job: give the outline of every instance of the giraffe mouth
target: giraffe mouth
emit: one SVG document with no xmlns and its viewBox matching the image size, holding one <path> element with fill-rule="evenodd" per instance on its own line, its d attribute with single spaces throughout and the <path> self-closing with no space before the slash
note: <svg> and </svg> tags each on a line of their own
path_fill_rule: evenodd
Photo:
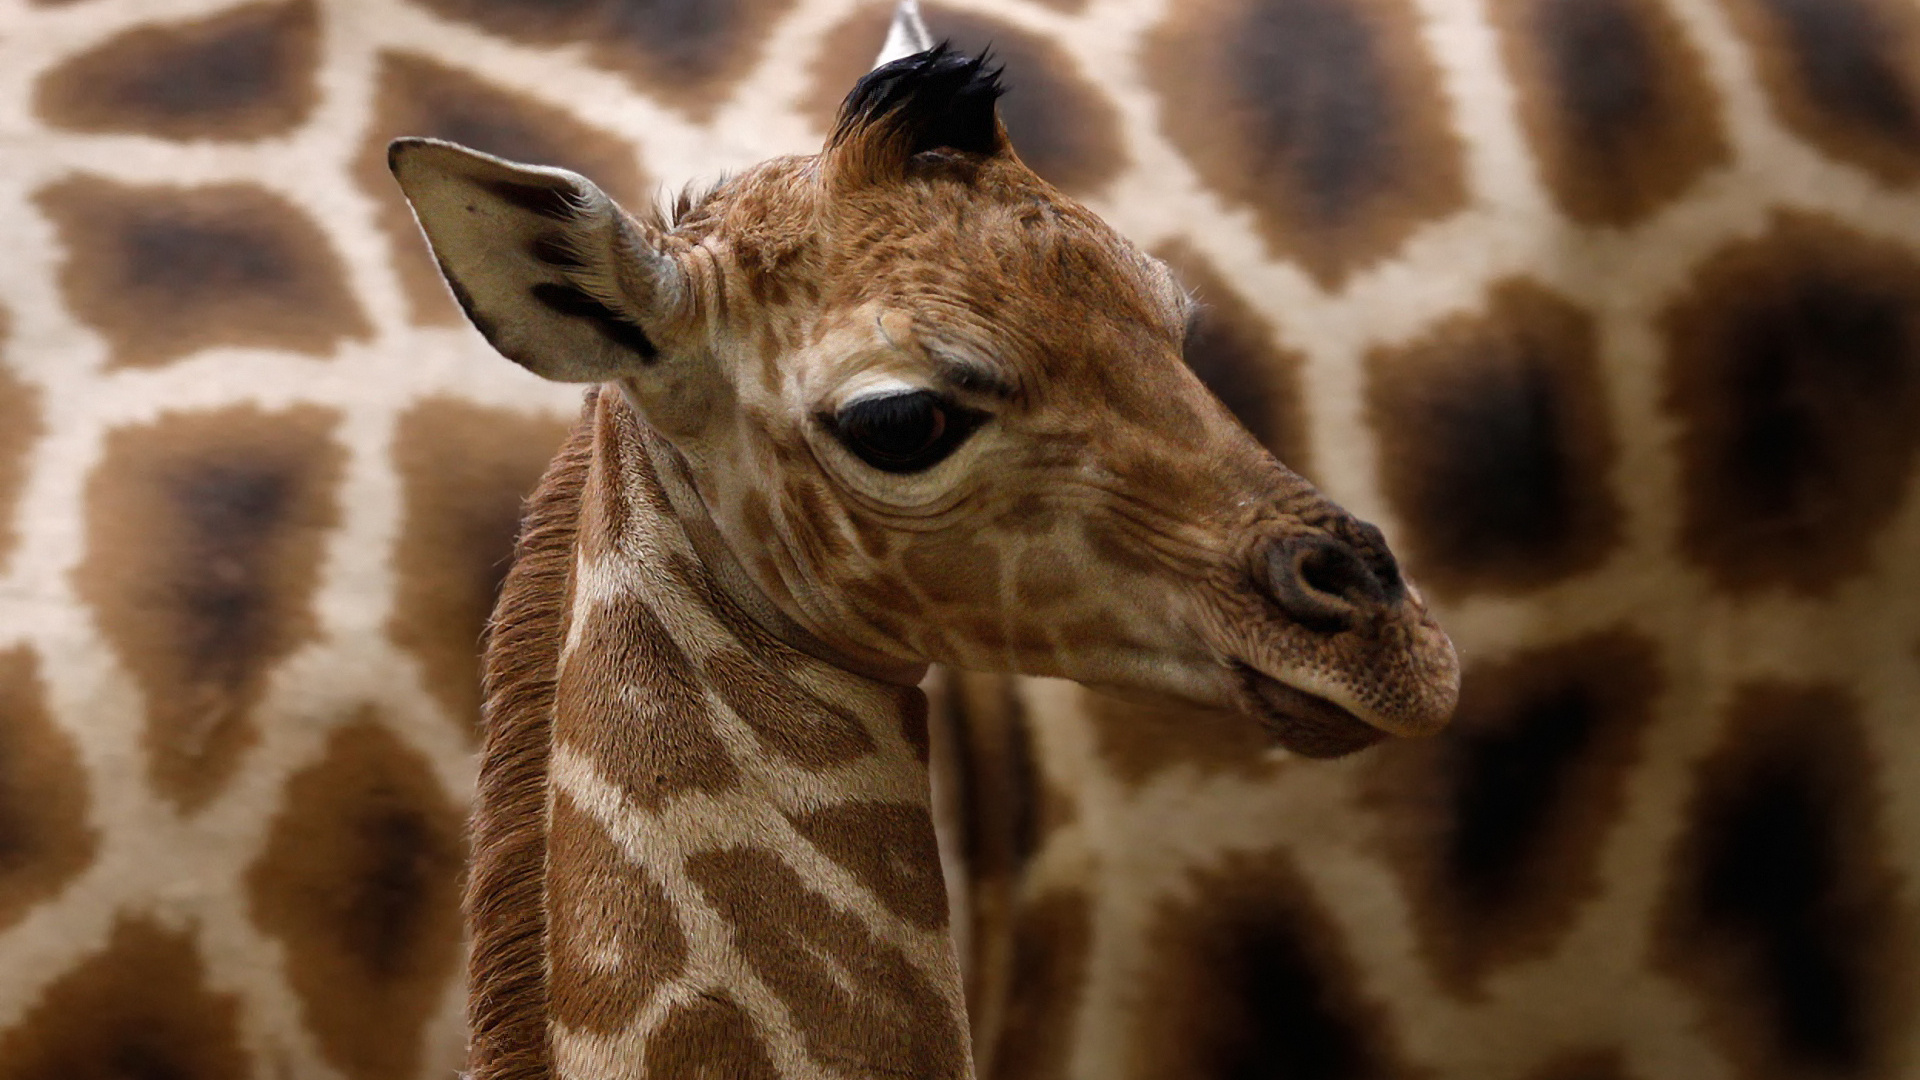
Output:
<svg viewBox="0 0 1920 1080">
<path fill-rule="evenodd" d="M 1239 665 L 1245 695 L 1253 706 L 1251 710 L 1280 745 L 1291 752 L 1305 757 L 1321 759 L 1340 757 L 1365 748 L 1387 737 L 1387 733 L 1367 723 L 1348 710 L 1329 700 L 1288 685 L 1243 665 Z"/>
</svg>

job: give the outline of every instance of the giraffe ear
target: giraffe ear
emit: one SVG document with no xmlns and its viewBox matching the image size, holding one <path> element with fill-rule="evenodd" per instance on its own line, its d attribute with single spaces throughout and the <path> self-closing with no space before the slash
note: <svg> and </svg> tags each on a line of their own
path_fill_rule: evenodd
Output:
<svg viewBox="0 0 1920 1080">
<path fill-rule="evenodd" d="M 565 170 L 513 163 L 448 142 L 405 137 L 389 144 L 389 163 L 461 308 L 497 351 L 546 379 L 571 382 L 600 382 L 637 374 L 659 361 L 658 332 L 671 325 L 685 292 L 683 273 L 638 223 L 586 178 Z"/>
<path fill-rule="evenodd" d="M 1003 91 L 1000 67 L 990 67 L 988 55 L 970 56 L 942 44 L 883 63 L 860 79 L 842 104 L 836 125 L 823 154 L 826 175 L 836 185 L 857 186 L 876 183 L 904 175 L 909 161 L 918 153 L 944 151 L 988 157 L 1012 153 L 996 104 Z"/>
</svg>

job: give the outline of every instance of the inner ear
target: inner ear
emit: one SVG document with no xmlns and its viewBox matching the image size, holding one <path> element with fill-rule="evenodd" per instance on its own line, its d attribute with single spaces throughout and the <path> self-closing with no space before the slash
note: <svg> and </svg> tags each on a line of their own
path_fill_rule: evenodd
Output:
<svg viewBox="0 0 1920 1080">
<path fill-rule="evenodd" d="M 474 325 L 499 352 L 545 378 L 574 382 L 602 382 L 643 372 L 659 358 L 658 332 L 671 324 L 684 290 L 680 270 L 651 234 L 586 178 L 562 169 L 518 164 L 436 139 L 399 139 L 389 146 L 389 163 L 420 224 L 455 297 Z"/>
</svg>

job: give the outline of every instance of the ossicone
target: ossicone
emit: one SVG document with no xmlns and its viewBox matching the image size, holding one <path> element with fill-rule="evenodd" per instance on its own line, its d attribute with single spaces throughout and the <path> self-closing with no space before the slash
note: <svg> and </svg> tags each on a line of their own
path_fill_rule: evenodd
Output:
<svg viewBox="0 0 1920 1080">
<path fill-rule="evenodd" d="M 1003 94 L 1002 67 L 993 64 L 989 53 L 972 56 L 943 43 L 881 65 L 862 78 L 844 100 L 826 150 L 827 159 L 837 179 L 858 183 L 879 181 L 902 174 L 912 157 L 934 150 L 988 157 L 1008 153 L 1009 143 L 997 111 L 997 99 Z"/>
</svg>

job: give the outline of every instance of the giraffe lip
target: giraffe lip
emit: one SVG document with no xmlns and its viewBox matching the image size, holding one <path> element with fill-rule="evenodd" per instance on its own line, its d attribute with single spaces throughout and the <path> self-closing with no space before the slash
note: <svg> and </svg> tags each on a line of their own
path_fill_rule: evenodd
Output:
<svg viewBox="0 0 1920 1080">
<path fill-rule="evenodd" d="M 1387 733 L 1367 723 L 1345 708 L 1327 699 L 1281 682 L 1240 664 L 1244 692 L 1260 722 L 1282 747 L 1301 756 L 1320 759 L 1340 757 L 1365 748 L 1387 737 Z"/>
</svg>

